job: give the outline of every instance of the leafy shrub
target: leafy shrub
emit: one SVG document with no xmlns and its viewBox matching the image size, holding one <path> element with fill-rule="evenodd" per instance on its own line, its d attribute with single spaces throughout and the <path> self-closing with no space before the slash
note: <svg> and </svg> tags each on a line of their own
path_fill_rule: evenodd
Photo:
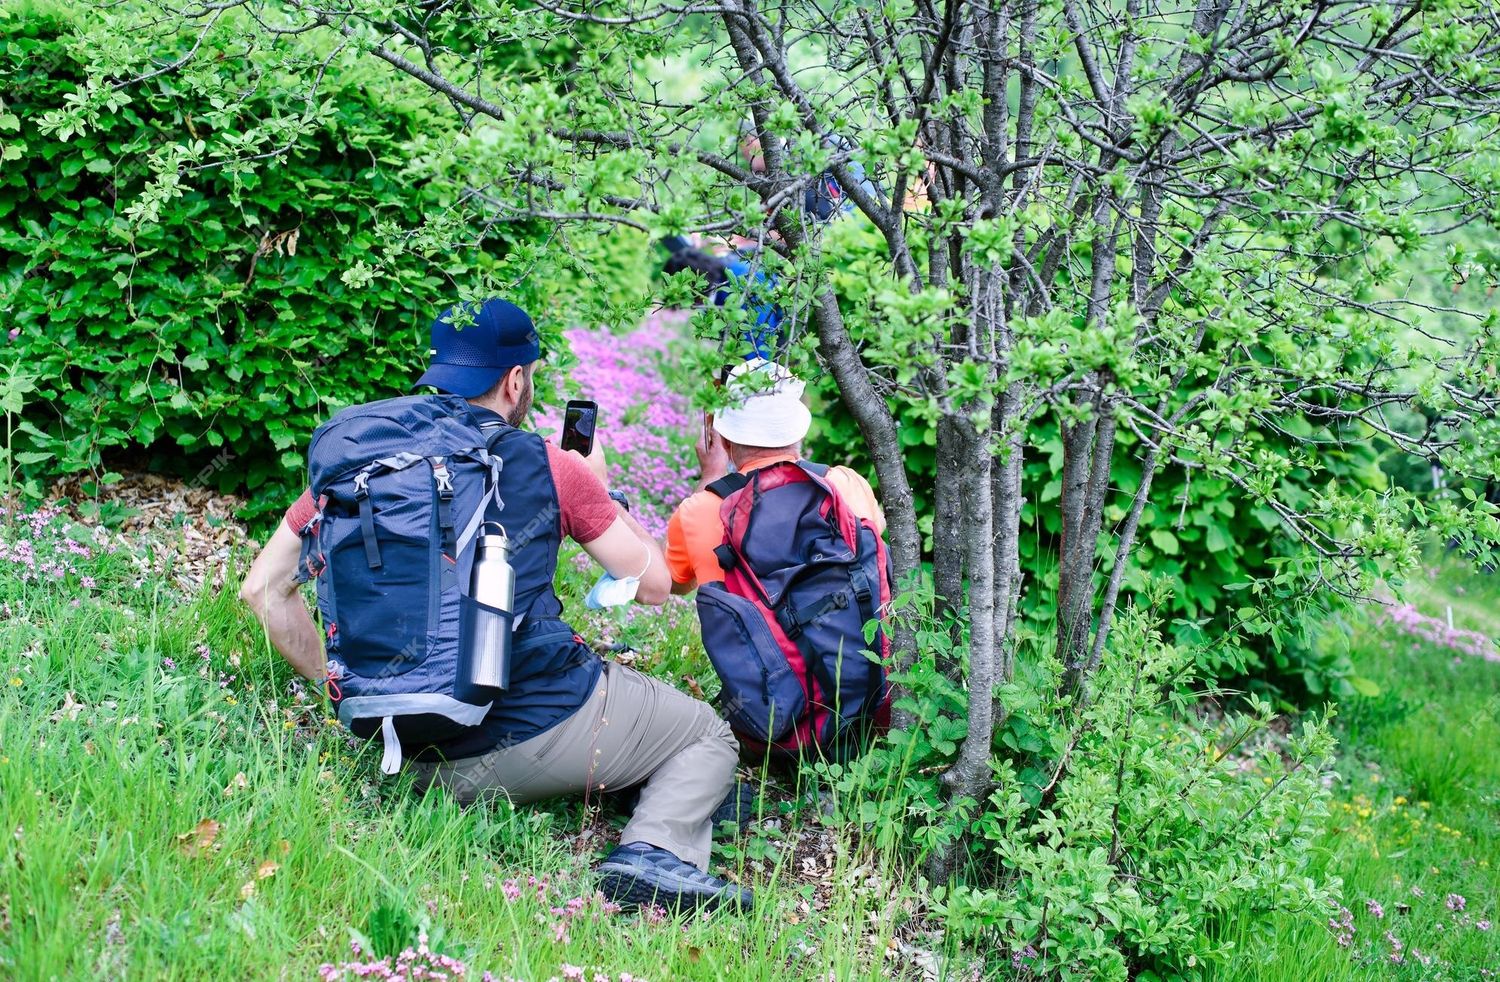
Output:
<svg viewBox="0 0 1500 982">
<path fill-rule="evenodd" d="M 1127 595 L 1152 586 L 1166 589 L 1170 635 L 1195 650 L 1200 670 L 1210 678 L 1249 679 L 1252 688 L 1281 691 L 1294 696 L 1347 695 L 1365 682 L 1355 678 L 1347 654 L 1312 645 L 1307 630 L 1325 619 L 1330 598 L 1307 593 L 1298 563 L 1303 551 L 1271 508 L 1253 501 L 1229 481 L 1171 466 L 1158 469 L 1137 533 L 1138 546 L 1123 585 Z M 1042 416 L 1029 427 L 1023 478 L 1027 503 L 1022 512 L 1021 557 L 1027 581 L 1021 609 L 1039 626 L 1050 621 L 1056 608 L 1052 592 L 1061 525 L 1062 444 L 1055 418 Z M 873 227 L 856 218 L 832 225 L 824 240 L 824 261 L 857 344 L 890 346 L 895 328 L 871 315 L 876 295 L 896 287 L 882 280 L 886 245 Z M 897 414 L 923 533 L 931 534 L 934 504 L 930 496 L 938 480 L 936 415 L 911 393 L 913 378 L 901 377 L 903 392 L 888 399 Z M 853 417 L 843 407 L 830 374 L 814 375 L 809 388 L 822 407 L 807 450 L 813 458 L 851 466 L 874 478 L 874 468 Z M 1309 497 L 1304 489 L 1332 480 L 1378 489 L 1386 483 L 1375 454 L 1367 445 L 1339 445 L 1330 438 L 1317 462 L 1309 461 L 1283 479 L 1282 499 L 1294 503 Z M 1113 470 L 1116 490 L 1104 509 L 1106 530 L 1123 521 L 1139 478 L 1142 446 L 1132 433 L 1120 432 Z M 1099 575 L 1108 575 L 1114 556 L 1101 552 L 1095 564 Z M 1260 433 L 1261 442 L 1288 443 L 1278 434 Z M 892 363 L 913 365 L 912 359 L 891 359 Z"/>
<path fill-rule="evenodd" d="M 934 668 L 933 650 L 952 643 L 943 629 L 923 630 L 924 654 L 906 679 L 919 723 L 847 767 L 827 767 L 872 837 L 898 837 L 922 852 L 958 840 L 968 865 L 958 885 L 937 890 L 937 907 L 955 936 L 975 939 L 1022 978 L 1111 979 L 1162 977 L 1198 979 L 1230 953 L 1213 928 L 1248 907 L 1260 913 L 1327 911 L 1330 892 L 1313 874 L 1313 840 L 1328 809 L 1322 772 L 1332 760 L 1333 740 L 1325 721 L 1312 721 L 1283 742 L 1262 739 L 1273 717 L 1268 704 L 1252 698 L 1250 712 L 1210 722 L 1197 719 L 1180 693 L 1193 659 L 1188 649 L 1166 642 L 1140 609 L 1123 616 L 1115 648 L 1104 662 L 1093 701 L 1076 714 L 1056 698 L 1060 666 L 1028 657 L 1001 699 L 1011 712 L 994 748 L 995 789 L 983 806 L 950 807 L 936 777 L 963 737 L 963 692 Z"/>
<path fill-rule="evenodd" d="M 315 426 L 342 405 L 404 393 L 420 371 L 432 316 L 451 301 L 497 287 L 530 306 L 546 340 L 557 341 L 556 294 L 517 274 L 539 260 L 531 228 L 506 225 L 508 240 L 474 226 L 475 247 L 460 254 L 432 245 L 473 221 L 464 197 L 463 170 L 449 157 L 459 120 L 439 113 L 425 95 L 349 54 L 313 50 L 296 38 L 248 63 L 227 24 L 205 36 L 204 68 L 114 89 L 111 79 L 83 75 L 84 45 L 99 42 L 92 16 L 43 5 L 0 21 L 0 305 L 5 314 L 0 365 L 36 379 L 14 439 L 14 460 L 33 478 L 86 470 L 101 476 L 126 448 L 145 448 L 155 466 L 180 470 L 218 488 L 255 491 L 254 511 L 275 511 L 302 484 L 302 449 Z M 285 106 L 277 82 L 310 58 L 329 60 L 318 101 Z M 148 68 L 119 57 L 121 78 Z"/>
</svg>

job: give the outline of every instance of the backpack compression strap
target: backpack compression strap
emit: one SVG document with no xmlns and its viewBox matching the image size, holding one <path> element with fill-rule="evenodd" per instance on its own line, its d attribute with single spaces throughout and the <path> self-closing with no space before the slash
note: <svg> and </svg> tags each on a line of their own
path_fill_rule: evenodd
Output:
<svg viewBox="0 0 1500 982">
<path fill-rule="evenodd" d="M 706 485 L 705 490 L 713 494 L 720 499 L 725 499 L 735 492 L 745 487 L 749 482 L 749 478 L 746 474 L 735 472 Z"/>
<path fill-rule="evenodd" d="M 707 485 L 705 490 L 723 500 L 747 486 L 749 482 L 749 476 L 739 472 L 733 472 Z M 732 547 L 727 542 L 718 546 L 713 550 L 721 568 L 727 572 L 735 567 L 738 559 Z"/>
</svg>

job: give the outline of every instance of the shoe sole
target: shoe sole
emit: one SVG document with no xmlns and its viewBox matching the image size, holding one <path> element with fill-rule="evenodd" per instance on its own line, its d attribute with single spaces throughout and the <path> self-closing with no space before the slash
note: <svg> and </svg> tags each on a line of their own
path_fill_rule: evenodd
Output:
<svg viewBox="0 0 1500 982">
<path fill-rule="evenodd" d="M 742 912 L 747 906 L 736 899 L 730 890 L 712 894 L 700 893 L 681 894 L 665 892 L 660 888 L 645 883 L 638 877 L 629 873 L 604 870 L 600 874 L 599 888 L 606 898 L 627 908 L 657 906 L 672 910 L 705 910 L 711 912 L 726 906 Z"/>
</svg>

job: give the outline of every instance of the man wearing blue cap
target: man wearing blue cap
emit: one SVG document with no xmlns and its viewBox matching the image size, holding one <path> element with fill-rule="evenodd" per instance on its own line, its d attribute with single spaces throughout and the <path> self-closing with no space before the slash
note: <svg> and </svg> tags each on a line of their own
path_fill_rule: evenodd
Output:
<svg viewBox="0 0 1500 982">
<path fill-rule="evenodd" d="M 607 490 L 604 457 L 597 441 L 589 458 L 530 437 L 510 442 L 501 474 L 551 475 L 506 488 L 507 507 L 531 514 L 537 530 L 519 545 L 547 585 L 513 638 L 510 683 L 478 725 L 450 740 L 413 749 L 405 766 L 421 789 L 440 784 L 465 803 L 502 794 L 519 803 L 568 794 L 639 787 L 639 800 L 618 846 L 600 866 L 601 886 L 609 899 L 626 904 L 657 903 L 674 907 L 750 907 L 751 894 L 707 873 L 713 818 L 733 785 L 739 747 L 727 725 L 705 704 L 658 680 L 597 656 L 561 619 L 562 607 L 550 590 L 560 538 L 571 537 L 602 566 L 620 599 L 660 605 L 669 594 L 671 582 L 660 546 L 630 515 L 624 494 Z M 519 427 L 532 405 L 534 372 L 542 351 L 530 316 L 509 301 L 491 299 L 478 306 L 455 306 L 432 324 L 429 368 L 417 382 L 466 399 L 481 423 Z M 327 677 L 324 641 L 296 590 L 300 537 L 319 507 L 308 492 L 293 506 L 250 570 L 240 593 L 265 626 L 272 643 L 300 674 L 320 682 Z"/>
</svg>

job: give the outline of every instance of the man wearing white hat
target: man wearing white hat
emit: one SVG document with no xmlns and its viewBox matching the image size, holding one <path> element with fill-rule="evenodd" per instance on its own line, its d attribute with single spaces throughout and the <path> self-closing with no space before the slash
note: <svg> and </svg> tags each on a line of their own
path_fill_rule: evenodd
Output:
<svg viewBox="0 0 1500 982">
<path fill-rule="evenodd" d="M 667 528 L 666 555 L 675 593 L 687 594 L 703 583 L 724 581 L 725 576 L 715 549 L 724 543 L 725 528 L 720 518 L 721 497 L 703 489 L 730 472 L 748 473 L 775 463 L 800 460 L 803 440 L 811 427 L 812 415 L 803 400 L 805 384 L 779 365 L 758 358 L 738 365 L 725 382 L 736 402 L 713 417 L 711 427 L 706 424 L 698 448 L 702 475 L 698 492 L 686 499 L 671 517 Z M 825 478 L 858 516 L 871 522 L 881 535 L 885 527 L 883 514 L 868 480 L 848 467 L 830 466 Z"/>
<path fill-rule="evenodd" d="M 847 467 L 827 467 L 802 459 L 801 444 L 812 423 L 802 382 L 781 367 L 759 358 L 740 364 L 726 379 L 730 405 L 706 423 L 698 451 L 704 474 L 700 490 L 681 504 L 669 521 L 665 554 L 675 593 L 695 591 L 704 647 L 721 682 L 720 707 L 746 759 L 838 759 L 861 746 L 864 736 L 889 724 L 889 691 L 879 659 L 889 652 L 885 636 L 877 630 L 872 659 L 845 659 L 844 652 L 866 649 L 868 621 L 881 618 L 890 596 L 888 557 L 883 544 L 884 518 L 869 482 Z M 747 789 L 743 784 L 735 790 L 744 814 Z"/>
</svg>

